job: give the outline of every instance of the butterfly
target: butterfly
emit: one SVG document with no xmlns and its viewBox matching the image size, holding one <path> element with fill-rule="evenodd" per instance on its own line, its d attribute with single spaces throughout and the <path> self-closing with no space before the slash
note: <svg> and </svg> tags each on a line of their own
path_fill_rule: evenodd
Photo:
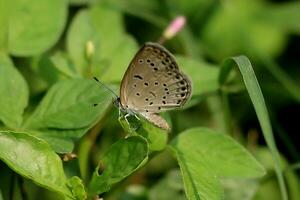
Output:
<svg viewBox="0 0 300 200">
<path fill-rule="evenodd" d="M 181 107 L 187 102 L 191 95 L 192 91 L 192 85 L 190 79 L 180 71 L 177 63 L 173 55 L 164 47 L 157 43 L 146 42 L 136 54 L 130 63 L 123 77 L 120 88 L 120 97 L 116 98 L 114 102 L 119 108 L 121 112 L 136 116 L 139 115 L 143 117 L 155 125 L 163 129 L 168 130 L 170 129 L 168 123 L 157 113 Z"/>
</svg>

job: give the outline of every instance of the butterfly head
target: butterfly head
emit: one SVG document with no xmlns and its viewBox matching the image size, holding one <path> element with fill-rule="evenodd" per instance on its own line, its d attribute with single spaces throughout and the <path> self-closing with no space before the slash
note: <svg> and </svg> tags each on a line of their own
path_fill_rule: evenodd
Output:
<svg viewBox="0 0 300 200">
<path fill-rule="evenodd" d="M 116 97 L 118 98 L 114 98 L 113 101 L 113 105 L 119 108 L 122 107 L 121 104 L 120 97 Z"/>
</svg>

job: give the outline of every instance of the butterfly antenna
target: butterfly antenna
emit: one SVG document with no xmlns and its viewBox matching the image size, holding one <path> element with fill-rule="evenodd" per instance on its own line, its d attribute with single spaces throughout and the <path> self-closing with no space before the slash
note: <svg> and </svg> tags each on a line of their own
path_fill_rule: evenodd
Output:
<svg viewBox="0 0 300 200">
<path fill-rule="evenodd" d="M 102 86 L 107 90 L 111 92 L 117 99 L 118 97 L 118 95 L 110 88 L 104 84 L 95 77 L 93 77 L 96 82 L 101 86 Z"/>
</svg>

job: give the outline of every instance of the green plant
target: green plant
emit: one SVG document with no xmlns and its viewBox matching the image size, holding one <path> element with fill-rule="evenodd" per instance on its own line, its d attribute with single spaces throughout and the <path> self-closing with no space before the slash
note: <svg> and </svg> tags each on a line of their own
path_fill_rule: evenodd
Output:
<svg viewBox="0 0 300 200">
<path fill-rule="evenodd" d="M 50 0 L 38 1 L 30 0 L 10 2 L 3 0 L 0 5 L 0 60 L 0 199 L 92 199 L 99 195 L 109 198 L 128 199 L 255 199 L 272 198 L 263 196 L 266 190 L 263 179 L 269 184 L 273 169 L 279 181 L 272 179 L 272 192 L 280 188 L 281 199 L 297 199 L 300 195 L 297 188 L 299 184 L 293 171 L 283 172 L 288 163 L 281 157 L 275 143 L 271 124 L 261 89 L 254 72 L 253 66 L 265 66 L 286 91 L 286 95 L 298 102 L 297 85 L 279 69 L 273 57 L 279 54 L 283 47 L 289 30 L 299 32 L 296 23 L 298 2 L 282 5 L 283 11 L 277 6 L 258 1 L 234 1 L 232 5 L 192 0 L 189 4 L 182 0 L 170 1 L 126 1 Z M 172 134 L 162 130 L 143 119 L 129 118 L 130 125 L 138 128 L 133 132 L 122 116 L 118 116 L 117 109 L 111 105 L 113 95 L 91 78 L 95 75 L 116 92 L 130 60 L 138 49 L 138 42 L 156 38 L 172 17 L 182 13 L 186 15 L 189 24 L 172 40 L 165 44 L 179 54 L 176 57 L 180 67 L 193 81 L 193 96 L 184 109 L 162 114 L 172 127 Z M 248 93 L 253 106 L 269 151 L 258 146 L 256 141 L 247 140 L 236 119 L 234 111 L 245 106 L 240 101 L 235 108 L 231 103 L 231 96 Z M 278 15 L 286 10 L 292 12 L 289 23 L 285 23 Z M 254 59 L 252 66 L 247 56 L 229 57 L 237 54 L 245 54 Z M 205 13 L 210 15 L 210 20 L 204 23 Z M 133 28 L 136 33 L 135 37 L 127 32 Z M 148 25 L 145 30 L 140 28 L 139 24 Z M 263 73 L 262 68 L 255 68 L 259 73 Z M 254 14 L 264 21 L 253 18 Z M 200 27 L 199 22 L 206 24 Z M 217 38 L 223 34 L 225 38 Z M 208 63 L 205 58 L 213 61 Z"/>
</svg>

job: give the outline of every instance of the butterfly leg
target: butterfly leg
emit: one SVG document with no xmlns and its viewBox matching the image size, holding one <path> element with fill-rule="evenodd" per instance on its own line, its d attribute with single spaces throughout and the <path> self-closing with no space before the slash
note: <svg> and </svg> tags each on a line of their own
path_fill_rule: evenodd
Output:
<svg viewBox="0 0 300 200">
<path fill-rule="evenodd" d="M 140 121 L 140 118 L 135 114 L 134 113 L 134 117 L 138 120 Z"/>
<path fill-rule="evenodd" d="M 127 118 L 131 115 L 128 113 L 124 116 L 124 118 L 130 128 L 130 124 Z"/>
<path fill-rule="evenodd" d="M 124 118 L 128 126 L 129 130 L 129 134 L 128 134 L 124 137 L 127 138 L 131 136 L 132 134 L 133 132 L 134 134 L 135 129 L 132 128 L 128 120 L 128 116 L 129 117 L 132 115 L 128 113 L 124 116 Z"/>
<path fill-rule="evenodd" d="M 140 119 L 136 114 L 132 113 L 128 113 L 124 115 L 124 118 L 128 126 L 129 131 L 129 135 L 126 136 L 126 138 L 135 133 L 135 131 L 141 127 Z M 134 118 L 129 119 L 129 117 L 133 117 L 134 115 Z M 131 119 L 131 123 L 129 122 Z M 136 120 L 133 119 L 135 118 Z"/>
</svg>

